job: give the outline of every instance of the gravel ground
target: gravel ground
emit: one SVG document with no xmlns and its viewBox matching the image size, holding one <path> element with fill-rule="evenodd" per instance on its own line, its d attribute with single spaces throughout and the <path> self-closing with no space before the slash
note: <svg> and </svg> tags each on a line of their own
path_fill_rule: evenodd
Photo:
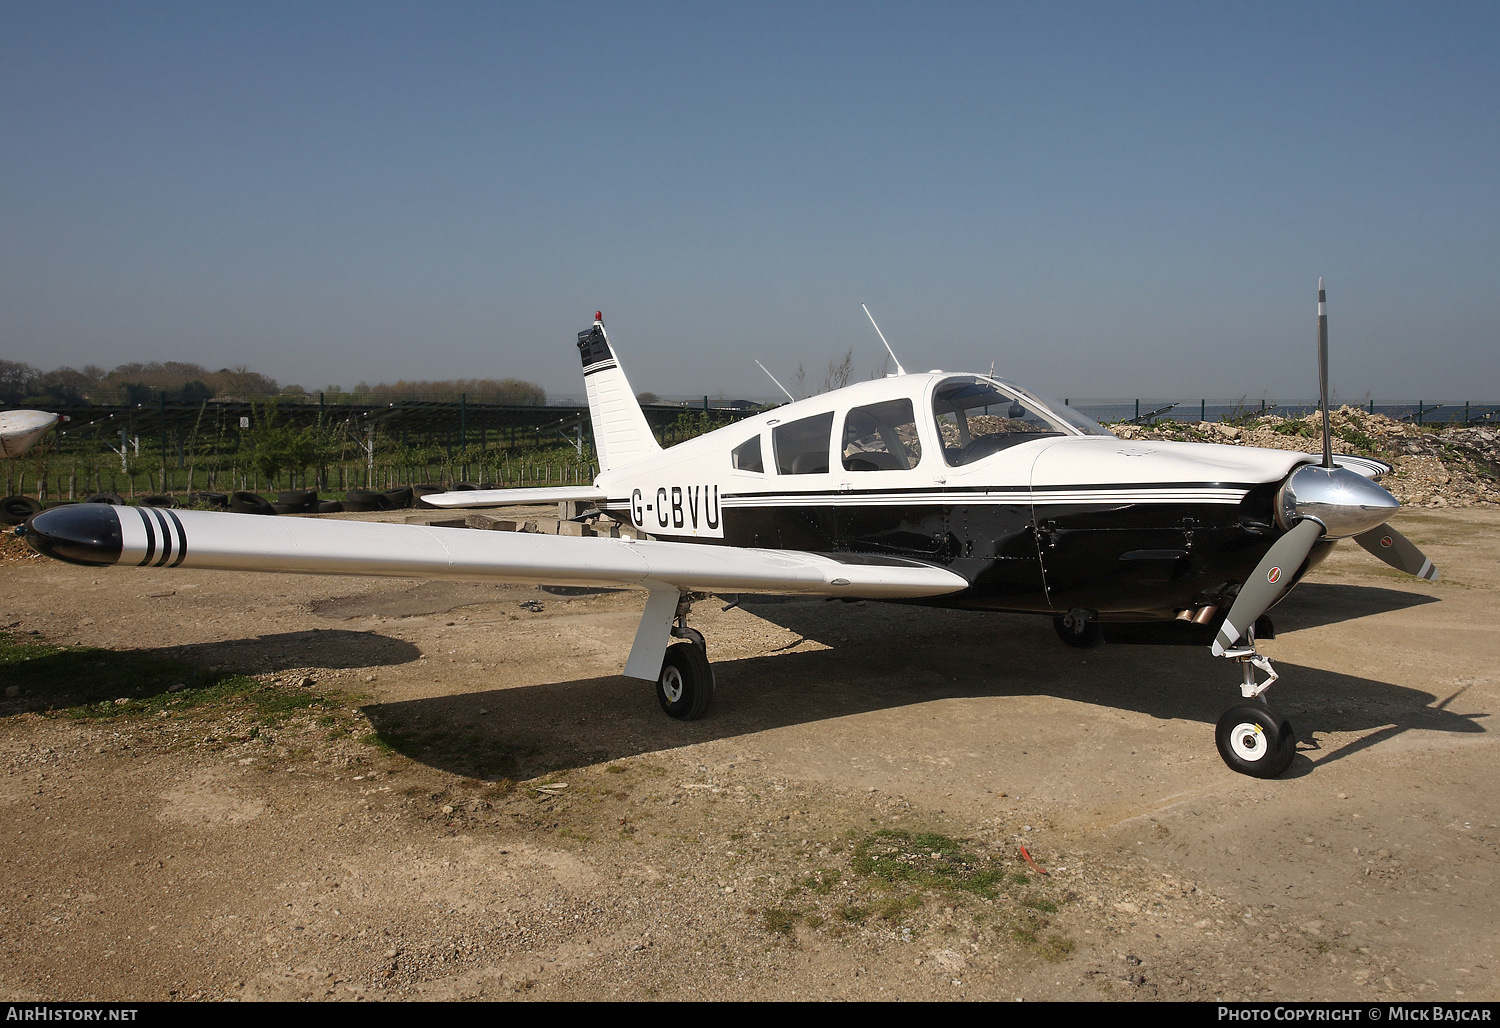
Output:
<svg viewBox="0 0 1500 1028">
<path fill-rule="evenodd" d="M 1213 721 L 1237 696 L 1237 670 L 1197 648 L 1110 644 L 1090 652 L 1062 648 L 1044 620 L 873 604 L 805 602 L 694 608 L 719 676 L 714 709 L 687 725 L 663 717 L 648 686 L 619 677 L 644 595 L 366 579 L 68 567 L 6 551 L 0 619 L 11 639 L 107 649 L 83 676 L 107 688 L 127 657 L 245 670 L 273 696 L 300 698 L 278 714 L 237 700 L 192 704 L 169 683 L 86 708 L 58 709 L 33 690 L 0 701 L 0 994 L 7 999 L 1255 999 L 1497 999 L 1497 764 L 1488 713 L 1495 708 L 1497 511 L 1482 507 L 1405 513 L 1398 523 L 1444 570 L 1435 585 L 1400 576 L 1346 544 L 1274 611 L 1279 636 L 1263 645 L 1284 676 L 1272 695 L 1303 741 L 1291 771 L 1267 783 L 1229 773 L 1213 748 Z"/>
</svg>

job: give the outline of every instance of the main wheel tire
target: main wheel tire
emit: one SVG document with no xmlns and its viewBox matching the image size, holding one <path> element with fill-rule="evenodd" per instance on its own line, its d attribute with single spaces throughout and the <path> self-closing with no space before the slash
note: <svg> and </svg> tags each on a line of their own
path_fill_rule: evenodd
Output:
<svg viewBox="0 0 1500 1028">
<path fill-rule="evenodd" d="M 1233 771 L 1253 777 L 1265 779 L 1276 777 L 1287 769 L 1296 753 L 1296 738 L 1290 722 L 1266 707 L 1248 703 L 1229 708 L 1219 719 L 1216 730 L 1216 743 L 1222 758 Z"/>
<path fill-rule="evenodd" d="M 667 715 L 679 720 L 695 720 L 702 717 L 711 703 L 715 676 L 702 648 L 690 642 L 671 645 L 667 648 L 657 682 L 657 695 L 660 706 Z"/>
<path fill-rule="evenodd" d="M 1053 622 L 1056 633 L 1063 642 L 1070 646 L 1078 648 L 1092 648 L 1098 646 L 1103 640 L 1103 627 L 1098 621 L 1089 621 L 1085 626 L 1083 632 L 1075 632 L 1073 628 L 1067 625 L 1063 617 L 1054 617 Z"/>
</svg>

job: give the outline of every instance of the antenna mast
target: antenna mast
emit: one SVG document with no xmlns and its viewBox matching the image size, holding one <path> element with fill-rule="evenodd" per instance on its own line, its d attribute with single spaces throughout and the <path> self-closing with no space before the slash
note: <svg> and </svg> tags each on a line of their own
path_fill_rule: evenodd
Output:
<svg viewBox="0 0 1500 1028">
<path fill-rule="evenodd" d="M 795 402 L 794 398 L 766 367 L 757 359 L 755 362 L 771 379 L 777 386 L 787 397 L 789 401 Z"/>
<path fill-rule="evenodd" d="M 891 357 L 895 362 L 898 376 L 907 374 L 878 326 L 873 317 L 868 310 L 867 306 L 862 302 L 861 306 Z"/>
</svg>

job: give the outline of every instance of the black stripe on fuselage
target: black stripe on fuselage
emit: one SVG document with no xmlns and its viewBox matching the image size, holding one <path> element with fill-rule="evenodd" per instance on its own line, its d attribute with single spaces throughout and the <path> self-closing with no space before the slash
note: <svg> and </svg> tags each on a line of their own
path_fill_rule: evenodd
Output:
<svg viewBox="0 0 1500 1028">
<path fill-rule="evenodd" d="M 782 500 L 790 504 L 800 499 L 816 497 L 873 498 L 888 496 L 951 494 L 968 499 L 988 493 L 1017 494 L 1080 493 L 1176 490 L 1181 491 L 1208 490 L 1249 490 L 1263 483 L 1221 482 L 1130 482 L 1126 483 L 1090 483 L 1036 486 L 1023 484 L 1007 485 L 1001 484 L 962 486 L 931 485 L 923 487 L 854 489 L 831 489 L 722 493 L 722 500 L 748 499 L 761 500 Z"/>
</svg>

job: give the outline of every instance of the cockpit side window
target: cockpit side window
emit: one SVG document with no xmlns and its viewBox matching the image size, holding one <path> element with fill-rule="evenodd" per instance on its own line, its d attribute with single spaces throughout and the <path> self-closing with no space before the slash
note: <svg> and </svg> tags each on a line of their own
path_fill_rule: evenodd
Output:
<svg viewBox="0 0 1500 1028">
<path fill-rule="evenodd" d="M 757 434 L 742 444 L 734 448 L 731 455 L 732 459 L 732 466 L 735 470 L 764 473 L 760 436 Z"/>
<path fill-rule="evenodd" d="M 920 461 L 921 451 L 912 402 L 907 397 L 851 409 L 845 417 L 842 450 L 843 467 L 849 471 L 912 470 Z"/>
<path fill-rule="evenodd" d="M 962 466 L 1009 447 L 1035 439 L 1064 434 L 1046 418 L 1019 399 L 1007 393 L 983 378 L 959 378 L 945 381 L 934 391 L 933 412 L 945 460 L 951 466 Z"/>
<path fill-rule="evenodd" d="M 833 412 L 828 412 L 777 426 L 773 430 L 773 444 L 779 473 L 786 475 L 828 473 L 833 419 Z"/>
</svg>

